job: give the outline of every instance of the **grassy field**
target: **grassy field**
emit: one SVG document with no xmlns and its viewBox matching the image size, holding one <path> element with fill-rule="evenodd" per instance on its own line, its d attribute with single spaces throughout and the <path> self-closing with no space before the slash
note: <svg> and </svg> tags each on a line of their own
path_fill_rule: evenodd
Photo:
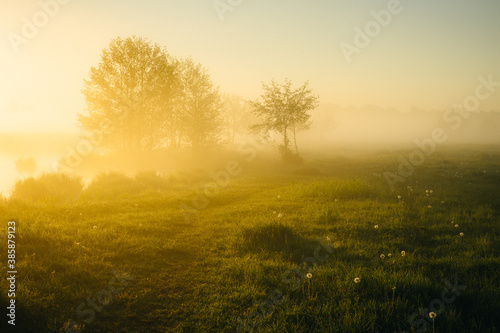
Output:
<svg viewBox="0 0 500 333">
<path fill-rule="evenodd" d="M 8 221 L 16 221 L 17 264 L 16 328 L 19 332 L 244 332 L 498 332 L 500 327 L 500 148 L 483 147 L 450 147 L 435 153 L 393 192 L 385 180 L 383 171 L 397 171 L 399 154 L 406 157 L 410 151 L 383 151 L 358 157 L 313 159 L 301 166 L 287 167 L 272 164 L 255 166 L 242 160 L 238 174 L 230 177 L 228 186 L 222 177 L 219 185 L 211 182 L 210 173 L 224 170 L 203 170 L 163 178 L 145 172 L 132 179 L 115 174 L 103 175 L 70 200 L 60 201 L 42 197 L 30 200 L 19 195 L 0 201 L 0 219 L 3 225 L 1 247 L 7 249 L 6 233 Z M 0 289 L 1 305 L 5 313 L 8 286 L 4 279 Z M 3 314 L 1 326 L 14 331 Z M 7 272 L 6 261 L 2 260 L 0 269 Z M 437 316 L 429 319 L 429 312 L 435 312 Z"/>
</svg>

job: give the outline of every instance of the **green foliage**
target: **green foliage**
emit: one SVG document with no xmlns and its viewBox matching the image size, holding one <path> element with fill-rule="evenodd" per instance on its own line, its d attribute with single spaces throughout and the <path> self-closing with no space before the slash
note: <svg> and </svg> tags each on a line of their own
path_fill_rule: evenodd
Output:
<svg viewBox="0 0 500 333">
<path fill-rule="evenodd" d="M 138 187 L 144 190 L 153 190 L 157 191 L 169 189 L 171 186 L 170 182 L 165 179 L 154 170 L 144 171 L 140 172 L 135 175 L 134 180 Z"/>
<path fill-rule="evenodd" d="M 121 173 L 115 172 L 109 172 L 107 173 L 103 173 L 95 177 L 89 185 L 86 190 L 86 194 L 92 197 L 96 197 L 121 194 L 131 196 L 138 188 L 132 178 L 129 177 Z"/>
<path fill-rule="evenodd" d="M 172 97 L 178 83 L 178 79 L 174 62 L 163 49 L 160 45 L 152 43 L 144 38 L 135 36 L 124 39 L 118 38 L 111 41 L 108 49 L 103 50 L 99 66 L 91 68 L 88 80 L 84 82 L 83 94 L 86 102 L 88 115 L 80 114 L 79 119 L 82 128 L 91 132 L 94 141 L 100 140 L 100 144 L 113 148 L 124 150 L 153 150 L 163 143 L 165 136 L 164 130 L 172 107 Z"/>
<path fill-rule="evenodd" d="M 181 137 L 185 139 L 196 150 L 214 145 L 218 142 L 221 130 L 222 121 L 221 116 L 221 98 L 218 89 L 213 83 L 208 73 L 207 69 L 200 64 L 195 63 L 190 57 L 177 62 L 180 74 L 181 82 L 181 89 L 177 94 L 176 98 Z"/>
<path fill-rule="evenodd" d="M 197 175 L 186 175 L 181 187 L 175 178 L 166 182 L 154 172 L 143 172 L 131 178 L 115 173 L 104 174 L 96 178 L 76 202 L 45 206 L 17 200 L 0 201 L 0 220 L 17 220 L 20 253 L 16 267 L 21 274 L 17 299 L 23 310 L 24 332 L 58 332 L 71 319 L 85 324 L 84 332 L 143 332 L 235 332 L 241 320 L 248 321 L 249 315 L 260 324 L 255 332 L 413 332 L 409 319 L 441 296 L 447 280 L 468 286 L 435 317 L 436 332 L 497 332 L 500 308 L 498 282 L 500 278 L 500 218 L 497 191 L 499 181 L 498 164 L 476 160 L 474 152 L 464 161 L 464 151 L 442 155 L 437 152 L 394 193 L 378 174 L 382 170 L 396 166 L 398 162 L 393 154 L 351 159 L 320 160 L 306 163 L 296 170 L 308 168 L 320 171 L 322 177 L 304 177 L 290 173 L 291 165 L 236 177 L 201 209 L 191 212 L 191 224 L 186 224 L 180 204 L 191 204 L 199 195 L 193 189 Z M 114 269 L 123 270 L 136 278 L 88 323 L 76 311 L 79 304 L 109 285 Z M 315 256 L 315 250 L 321 243 L 330 245 L 332 252 L 313 269 L 312 264 L 304 265 L 305 260 Z M 282 276 L 296 277 L 297 289 Z M 7 295 L 8 284 L 0 284 L 0 294 Z M 274 291 L 279 291 L 277 302 L 270 302 Z M 491 157 L 500 162 L 500 154 L 493 152 Z M 419 314 L 413 318 L 432 323 Z M 0 269 L 7 271 L 6 261 L 0 263 Z M 323 249 L 318 254 L 324 257 L 328 252 Z M 0 306 L 8 306 L 3 296 Z"/>
<path fill-rule="evenodd" d="M 170 187 L 170 183 L 166 179 L 159 175 L 154 171 L 144 171 L 136 174 L 134 178 L 131 178 L 122 173 L 116 172 L 103 173 L 95 177 L 95 178 L 84 191 L 85 197 L 90 199 L 109 200 L 115 200 L 121 198 L 132 198 L 145 193 L 143 192 L 156 192 L 166 190 Z"/>
<path fill-rule="evenodd" d="M 291 134 L 294 141 L 295 151 L 295 155 L 298 155 L 298 148 L 296 138 L 297 131 L 308 129 L 310 126 L 309 120 L 311 116 L 307 112 L 312 110 L 317 106 L 318 96 L 313 95 L 311 90 L 308 87 L 308 82 L 293 91 L 292 86 L 292 82 L 287 78 L 283 84 L 278 83 L 273 80 L 268 84 L 262 84 L 264 93 L 261 97 L 262 101 L 259 100 L 251 101 L 250 105 L 255 116 L 259 118 L 260 123 L 254 124 L 251 128 L 254 133 L 268 137 L 271 132 L 278 132 L 283 138 L 283 144 L 279 147 L 279 151 L 285 162 L 294 162 L 297 160 L 291 152 L 289 147 Z"/>
<path fill-rule="evenodd" d="M 86 102 L 87 112 L 79 115 L 79 122 L 82 128 L 89 132 L 89 139 L 95 145 L 123 151 L 153 151 L 165 146 L 178 147 L 185 142 L 197 149 L 217 143 L 220 132 L 221 121 L 220 117 L 221 105 L 218 88 L 214 85 L 206 69 L 189 58 L 180 60 L 170 57 L 163 47 L 144 38 L 134 36 L 125 39 L 119 38 L 112 40 L 108 48 L 103 51 L 100 64 L 90 70 L 89 79 L 84 82 L 83 94 Z"/>
<path fill-rule="evenodd" d="M 17 181 L 13 188 L 11 198 L 24 200 L 41 201 L 71 201 L 77 199 L 81 192 L 83 187 L 83 182 L 81 177 L 59 173 L 55 174 L 45 173 L 36 178 L 32 177 Z"/>
</svg>

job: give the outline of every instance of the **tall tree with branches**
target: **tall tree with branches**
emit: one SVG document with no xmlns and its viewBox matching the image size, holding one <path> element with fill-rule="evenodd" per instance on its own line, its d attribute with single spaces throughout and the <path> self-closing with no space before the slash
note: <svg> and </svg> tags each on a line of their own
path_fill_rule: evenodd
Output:
<svg viewBox="0 0 500 333">
<path fill-rule="evenodd" d="M 214 145 L 218 142 L 222 124 L 221 113 L 222 104 L 218 87 L 214 85 L 211 78 L 208 73 L 207 69 L 200 64 L 195 62 L 190 58 L 179 60 L 181 88 L 177 102 L 181 134 L 186 142 L 190 143 L 193 149 L 196 150 Z"/>
<path fill-rule="evenodd" d="M 263 83 L 262 86 L 264 92 L 259 99 L 250 102 L 253 112 L 261 121 L 251 127 L 252 132 L 268 137 L 271 132 L 277 132 L 283 137 L 283 144 L 278 147 L 285 161 L 292 159 L 293 155 L 290 149 L 290 134 L 294 140 L 295 154 L 298 158 L 297 132 L 310 128 L 310 114 L 307 112 L 316 108 L 319 97 L 313 94 L 309 87 L 309 82 L 307 81 L 299 88 L 293 90 L 291 80 L 285 79 L 284 83 L 279 83 L 273 80 L 268 84 Z"/>
<path fill-rule="evenodd" d="M 79 114 L 78 120 L 83 129 L 97 133 L 104 138 L 103 144 L 118 150 L 146 150 L 151 151 L 164 145 L 166 141 L 166 125 L 172 106 L 171 99 L 178 81 L 173 61 L 162 47 L 144 38 L 135 36 L 124 39 L 120 38 L 113 39 L 108 48 L 103 51 L 99 65 L 90 69 L 89 80 L 85 80 L 82 92 L 85 98 L 87 114 Z"/>
</svg>

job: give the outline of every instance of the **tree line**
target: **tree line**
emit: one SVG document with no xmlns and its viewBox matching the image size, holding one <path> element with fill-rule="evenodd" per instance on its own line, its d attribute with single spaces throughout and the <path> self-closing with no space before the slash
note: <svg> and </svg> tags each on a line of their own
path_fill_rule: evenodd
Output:
<svg viewBox="0 0 500 333">
<path fill-rule="evenodd" d="M 88 79 L 84 80 L 83 94 L 86 106 L 85 112 L 78 114 L 78 121 L 81 128 L 100 137 L 103 146 L 111 150 L 130 151 L 152 151 L 164 148 L 178 148 L 188 146 L 195 150 L 205 149 L 223 143 L 233 143 L 238 134 L 253 134 L 269 140 L 271 133 L 277 133 L 281 138 L 280 152 L 285 160 L 298 153 L 296 135 L 298 131 L 308 129 L 310 125 L 310 116 L 308 112 L 317 106 L 318 97 L 312 94 L 307 82 L 297 89 L 292 89 L 292 82 L 288 79 L 283 83 L 272 81 L 268 84 L 263 84 L 263 94 L 256 100 L 248 101 L 236 95 L 222 94 L 212 80 L 206 68 L 189 58 L 177 58 L 170 55 L 165 48 L 142 37 L 133 36 L 125 39 L 115 38 L 101 54 L 101 60 L 97 67 L 91 67 Z M 292 139 L 295 153 L 290 148 Z"/>
</svg>

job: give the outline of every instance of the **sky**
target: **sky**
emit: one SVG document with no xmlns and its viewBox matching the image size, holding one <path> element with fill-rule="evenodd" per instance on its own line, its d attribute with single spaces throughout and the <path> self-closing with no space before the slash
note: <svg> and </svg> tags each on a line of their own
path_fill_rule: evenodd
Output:
<svg viewBox="0 0 500 333">
<path fill-rule="evenodd" d="M 77 131 L 76 114 L 85 110 L 81 89 L 91 67 L 99 64 L 101 51 L 116 37 L 143 36 L 164 46 L 172 56 L 183 57 L 189 56 L 206 67 L 221 92 L 234 93 L 250 99 L 256 99 L 261 93 L 261 83 L 289 78 L 298 86 L 307 80 L 321 102 L 347 106 L 375 105 L 407 112 L 415 108 L 424 109 L 446 110 L 473 94 L 479 82 L 478 77 L 491 77 L 500 82 L 500 19 L 500 1 L 496 0 L 412 0 L 364 1 L 306 0 L 184 0 L 180 1 L 156 0 L 130 1 L 120 0 L 0 0 L 0 132 Z M 500 111 L 500 87 L 498 92 L 482 103 L 481 108 Z M 369 43 L 356 35 L 370 27 Z M 346 57 L 346 45 L 355 52 Z M 380 23 L 374 19 L 374 13 L 378 13 Z M 35 30 L 28 28 L 35 23 Z"/>
</svg>

